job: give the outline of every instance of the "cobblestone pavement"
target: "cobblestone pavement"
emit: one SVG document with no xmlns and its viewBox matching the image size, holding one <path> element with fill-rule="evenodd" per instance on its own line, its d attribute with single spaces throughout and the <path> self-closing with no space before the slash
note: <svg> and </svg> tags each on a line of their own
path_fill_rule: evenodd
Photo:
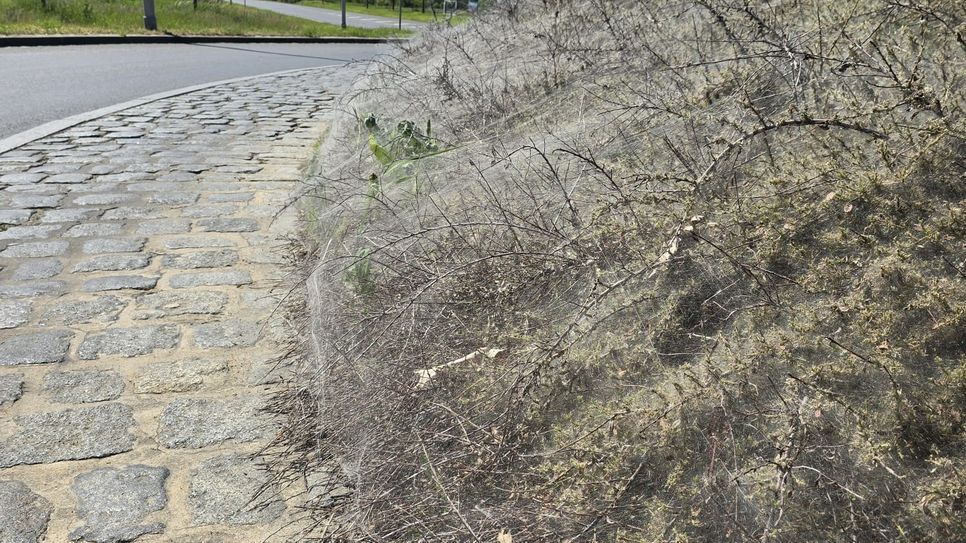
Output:
<svg viewBox="0 0 966 543">
<path fill-rule="evenodd" d="M 258 493 L 268 479 L 251 458 L 273 434 L 273 420 L 260 410 L 284 368 L 277 364 L 288 330 L 281 317 L 272 316 L 286 272 L 280 249 L 298 226 L 295 211 L 287 205 L 323 127 L 333 79 L 345 73 L 329 68 L 236 82 L 126 110 L 61 132 L 0 156 L 0 543 L 90 541 L 252 542 L 278 539 L 293 517 L 294 508 L 271 486 Z"/>
</svg>

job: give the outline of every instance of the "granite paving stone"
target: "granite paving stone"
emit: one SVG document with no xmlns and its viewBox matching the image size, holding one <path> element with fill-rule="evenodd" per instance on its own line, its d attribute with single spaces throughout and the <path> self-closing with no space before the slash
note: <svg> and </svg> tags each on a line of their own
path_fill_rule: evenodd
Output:
<svg viewBox="0 0 966 543">
<path fill-rule="evenodd" d="M 144 221 L 139 224 L 136 230 L 136 234 L 143 235 L 178 234 L 189 232 L 191 228 L 191 221 L 182 219 L 159 219 L 155 220 Z"/>
<path fill-rule="evenodd" d="M 242 270 L 233 270 L 229 271 L 221 271 L 190 273 L 175 275 L 170 279 L 170 286 L 173 288 L 189 288 L 203 286 L 216 286 L 241 285 L 250 284 L 252 281 L 250 274 L 246 271 Z"/>
<path fill-rule="evenodd" d="M 11 185 L 2 190 L 3 192 L 9 195 L 17 194 L 38 195 L 61 195 L 65 190 L 62 186 L 54 185 Z"/>
<path fill-rule="evenodd" d="M 212 219 L 202 219 L 197 222 L 197 226 L 204 232 L 252 232 L 260 230 L 258 223 L 255 219 L 239 218 L 216 218 Z"/>
<path fill-rule="evenodd" d="M 229 399 L 177 399 L 168 404 L 160 415 L 158 431 L 158 440 L 164 447 L 195 449 L 220 444 L 230 440 L 238 442 L 250 442 L 267 436 L 270 429 L 266 415 L 260 412 L 264 405 L 264 400 L 255 396 Z"/>
<path fill-rule="evenodd" d="M 121 468 L 101 468 L 80 474 L 75 478 L 72 489 L 77 499 L 77 511 L 84 524 L 70 533 L 70 540 L 97 543 L 113 543 L 133 541 L 145 534 L 159 534 L 164 532 L 165 524 L 161 522 L 151 522 L 146 519 L 151 513 L 164 509 L 167 504 L 165 482 L 170 473 L 167 468 L 142 465 L 134 465 Z"/>
<path fill-rule="evenodd" d="M 262 167 L 257 165 L 224 165 L 216 167 L 216 171 L 235 173 L 257 173 L 262 170 Z"/>
<path fill-rule="evenodd" d="M 73 222 L 86 221 L 96 217 L 102 212 L 98 209 L 80 208 L 69 208 L 65 209 L 53 209 L 45 211 L 40 218 L 40 223 L 50 223 Z"/>
<path fill-rule="evenodd" d="M 48 175 L 41 173 L 15 173 L 11 174 L 7 174 L 0 176 L 0 184 L 14 185 L 33 184 L 37 183 L 44 179 Z"/>
<path fill-rule="evenodd" d="M 127 194 L 103 193 L 105 194 L 90 194 L 84 195 L 74 198 L 73 203 L 76 205 L 86 206 L 87 205 L 115 205 L 135 199 L 133 195 Z"/>
<path fill-rule="evenodd" d="M 183 183 L 193 181 L 197 178 L 196 174 L 185 171 L 176 171 L 156 177 L 159 182 L 168 182 Z"/>
<path fill-rule="evenodd" d="M 65 253 L 69 247 L 69 242 L 64 240 L 56 240 L 54 241 L 26 242 L 14 244 L 9 246 L 0 253 L 0 257 L 7 258 L 39 258 L 59 256 Z"/>
<path fill-rule="evenodd" d="M 175 164 L 173 167 L 176 171 L 189 172 L 193 174 L 198 174 L 208 170 L 212 167 L 208 165 L 201 163 L 194 164 L 192 163 L 183 163 L 181 164 Z"/>
<path fill-rule="evenodd" d="M 231 525 L 245 525 L 269 522 L 279 517 L 285 509 L 285 505 L 274 490 L 267 473 L 258 467 L 252 459 L 240 454 L 230 454 L 215 457 L 200 464 L 191 474 L 190 493 L 188 499 L 194 524 L 201 525 L 224 523 Z"/>
<path fill-rule="evenodd" d="M 65 268 L 62 261 L 55 259 L 30 259 L 19 266 L 12 276 L 13 280 L 22 281 L 36 279 L 45 279 L 53 277 L 59 274 Z"/>
<path fill-rule="evenodd" d="M 25 414 L 15 418 L 17 431 L 0 442 L 0 468 L 26 464 L 44 464 L 61 461 L 104 457 L 132 450 L 135 440 L 130 431 L 135 425 L 132 409 L 125 405 L 114 403 L 105 403 L 87 407 L 73 408 L 59 411 Z"/>
<path fill-rule="evenodd" d="M 124 390 L 124 382 L 119 373 L 112 370 L 102 370 L 100 371 L 54 371 L 44 375 L 43 388 L 55 403 L 91 403 L 117 399 Z"/>
<path fill-rule="evenodd" d="M 119 167 L 115 165 L 109 164 L 99 164 L 90 168 L 89 171 L 92 175 L 100 176 L 113 173 L 117 173 L 119 171 Z M 86 145 L 86 147 L 91 147 L 91 145 Z"/>
<path fill-rule="evenodd" d="M 5 160 L 9 160 L 19 162 L 37 162 L 42 158 L 42 154 L 23 149 L 16 149 L 4 154 L 2 158 Z"/>
<path fill-rule="evenodd" d="M 105 176 L 105 178 L 113 182 L 120 182 L 129 183 L 133 181 L 143 181 L 152 178 L 152 174 L 162 169 L 158 166 L 149 164 L 137 164 L 128 166 L 122 173 Z"/>
<path fill-rule="evenodd" d="M 14 300 L 4 301 L 0 300 L 0 329 L 6 329 L 15 328 L 27 322 L 31 312 L 32 302 L 28 300 Z"/>
<path fill-rule="evenodd" d="M 236 251 L 230 250 L 218 250 L 214 251 L 203 251 L 170 255 L 166 255 L 162 261 L 162 266 L 166 268 L 183 269 L 216 268 L 232 266 L 238 262 L 238 255 Z"/>
<path fill-rule="evenodd" d="M 108 271 L 122 271 L 140 269 L 147 267 L 150 263 L 150 256 L 142 253 L 134 254 L 119 253 L 115 254 L 110 254 L 98 255 L 78 263 L 73 267 L 72 272 L 76 273 L 83 272 Z"/>
<path fill-rule="evenodd" d="M 61 195 L 51 195 L 47 196 L 41 195 L 18 194 L 10 198 L 9 206 L 20 209 L 37 208 L 53 208 L 58 206 L 65 196 Z"/>
<path fill-rule="evenodd" d="M 53 184 L 74 184 L 83 183 L 91 178 L 90 174 L 74 173 L 63 173 L 52 175 L 43 180 L 44 183 Z"/>
<path fill-rule="evenodd" d="M 226 202 L 247 202 L 253 199 L 254 194 L 250 192 L 242 192 L 240 193 L 220 193 L 210 194 L 208 197 L 208 201 L 213 203 Z"/>
<path fill-rule="evenodd" d="M 0 480 L 0 542 L 7 543 L 38 543 L 45 540 L 46 531 L 53 508 L 48 500 L 33 492 L 23 482 L 11 480 Z"/>
<path fill-rule="evenodd" d="M 277 357 L 255 359 L 250 367 L 247 378 L 248 383 L 254 386 L 278 383 L 283 381 L 294 374 L 295 369 L 291 360 Z"/>
<path fill-rule="evenodd" d="M 202 176 L 203 181 L 199 184 L 202 189 L 207 192 L 224 192 L 237 190 L 239 181 L 237 175 L 233 174 L 212 172 L 208 172 Z M 250 184 L 246 184 L 245 188 L 251 188 Z"/>
<path fill-rule="evenodd" d="M 76 196 L 112 193 L 117 191 L 120 187 L 118 183 L 109 183 L 99 178 L 97 183 L 92 183 L 80 185 L 74 185 L 70 187 L 70 192 Z M 92 207 L 88 208 L 101 214 L 105 210 L 103 206 Z"/>
<path fill-rule="evenodd" d="M 177 237 L 164 240 L 164 247 L 171 250 L 195 248 L 234 247 L 235 243 L 228 239 L 214 237 L 193 236 L 189 237 Z"/>
<path fill-rule="evenodd" d="M 15 365 L 45 364 L 62 362 L 66 356 L 70 343 L 74 333 L 68 330 L 55 330 L 12 336 L 0 339 L 0 366 Z"/>
<path fill-rule="evenodd" d="M 142 250 L 147 240 L 139 237 L 139 238 L 94 239 L 85 241 L 82 249 L 85 254 L 122 253 L 127 252 L 138 252 Z"/>
<path fill-rule="evenodd" d="M 230 215 L 238 212 L 239 207 L 233 204 L 223 203 L 221 204 L 214 204 L 195 206 L 184 208 L 181 212 L 182 217 L 189 218 L 201 218 L 222 217 Z"/>
<path fill-rule="evenodd" d="M 0 376 L 0 406 L 8 405 L 12 404 L 21 398 L 23 392 L 24 378 L 24 374 L 5 374 Z"/>
<path fill-rule="evenodd" d="M 70 164 L 55 164 L 48 161 L 46 163 L 30 169 L 31 173 L 35 172 L 52 174 L 73 173 L 77 171 L 77 167 Z"/>
<path fill-rule="evenodd" d="M 259 340 L 260 327 L 257 322 L 249 320 L 234 319 L 229 321 L 207 323 L 192 326 L 194 344 L 202 348 L 221 348 L 246 347 L 254 345 Z"/>
<path fill-rule="evenodd" d="M 199 194 L 193 193 L 175 192 L 177 193 L 172 193 L 154 194 L 148 198 L 148 203 L 170 206 L 174 206 L 189 205 L 194 203 L 199 199 Z"/>
<path fill-rule="evenodd" d="M 60 281 L 43 280 L 45 281 L 33 280 L 35 281 L 23 282 L 15 284 L 0 284 L 0 299 L 9 298 L 32 297 L 50 294 L 61 294 L 67 290 L 66 282 Z"/>
<path fill-rule="evenodd" d="M 101 277 L 88 280 L 84 282 L 83 290 L 87 292 L 96 292 L 133 289 L 134 290 L 149 290 L 154 288 L 159 278 L 151 276 L 125 275 L 115 276 Z"/>
<path fill-rule="evenodd" d="M 54 195 L 60 195 L 64 192 L 64 188 L 62 186 L 54 185 L 13 185 L 5 188 L 3 192 L 8 195 L 20 194 L 29 195 L 43 195 L 47 196 Z"/>
<path fill-rule="evenodd" d="M 120 207 L 106 211 L 102 216 L 102 219 L 107 220 L 149 219 L 158 219 L 164 217 L 165 213 L 164 210 L 153 207 Z"/>
<path fill-rule="evenodd" d="M 112 356 L 133 357 L 145 355 L 159 349 L 171 349 L 177 346 L 180 336 L 180 331 L 177 325 L 169 324 L 129 328 L 110 328 L 101 333 L 88 334 L 78 348 L 77 357 L 83 360 L 91 360 L 106 356 Z"/>
<path fill-rule="evenodd" d="M 35 211 L 20 209 L 15 210 L 3 209 L 0 212 L 0 225 L 19 225 L 29 221 L 34 212 Z"/>
<path fill-rule="evenodd" d="M 127 185 L 127 190 L 130 192 L 148 192 L 152 193 L 159 192 L 176 192 L 185 188 L 178 183 L 162 183 L 155 181 L 149 182 L 132 183 Z"/>
<path fill-rule="evenodd" d="M 223 360 L 199 359 L 191 359 L 174 362 L 168 362 L 150 365 L 146 367 L 134 381 L 134 392 L 144 394 L 162 394 L 194 391 L 200 389 L 205 382 L 213 380 L 219 375 L 223 376 L 228 370 L 228 364 Z"/>
<path fill-rule="evenodd" d="M 52 232 L 59 230 L 62 227 L 58 225 L 27 225 L 25 226 L 14 226 L 0 232 L 0 240 L 11 239 L 44 239 L 49 237 Z"/>
<path fill-rule="evenodd" d="M 137 298 L 135 311 L 131 317 L 136 320 L 156 319 L 184 315 L 213 315 L 221 313 L 228 302 L 228 296 L 221 292 L 192 290 L 194 291 L 178 291 L 160 292 L 143 295 Z"/>
<path fill-rule="evenodd" d="M 43 315 L 41 322 L 47 324 L 55 324 L 72 325 L 94 323 L 106 323 L 115 321 L 122 309 L 126 306 L 125 302 L 114 296 L 99 296 L 90 299 L 54 302 Z"/>
<path fill-rule="evenodd" d="M 87 223 L 72 226 L 62 234 L 67 237 L 91 237 L 114 236 L 120 234 L 122 229 L 123 225 L 119 223 Z"/>
</svg>

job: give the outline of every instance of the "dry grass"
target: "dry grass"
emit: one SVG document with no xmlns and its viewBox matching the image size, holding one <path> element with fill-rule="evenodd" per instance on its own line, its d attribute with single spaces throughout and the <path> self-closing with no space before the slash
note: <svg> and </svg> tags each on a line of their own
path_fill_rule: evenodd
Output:
<svg viewBox="0 0 966 543">
<path fill-rule="evenodd" d="M 431 119 L 439 153 L 397 152 L 381 163 L 372 154 L 363 120 L 347 120 L 334 144 L 337 158 L 305 201 L 315 202 L 317 257 L 310 270 L 311 334 L 302 375 L 278 403 L 292 418 L 285 440 L 291 472 L 309 473 L 335 458 L 356 491 L 338 510 L 347 521 L 323 537 L 378 541 L 494 541 L 502 531 L 518 541 L 955 541 L 966 536 L 963 415 L 966 410 L 966 174 L 963 79 L 966 75 L 966 8 L 943 0 L 762 1 L 708 0 L 656 4 L 617 0 L 503 1 L 476 22 L 428 35 L 377 68 L 348 107 L 376 114 L 379 125 Z M 324 526 L 334 509 L 320 499 L 307 507 Z"/>
</svg>

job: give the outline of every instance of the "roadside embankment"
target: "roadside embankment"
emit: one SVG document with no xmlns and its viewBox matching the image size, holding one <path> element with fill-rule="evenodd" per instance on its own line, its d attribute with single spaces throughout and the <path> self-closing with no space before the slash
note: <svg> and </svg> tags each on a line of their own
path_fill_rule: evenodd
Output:
<svg viewBox="0 0 966 543">
<path fill-rule="evenodd" d="M 324 167 L 306 200 L 317 250 L 309 270 L 311 313 L 303 372 L 280 403 L 290 413 L 289 460 L 302 471 L 327 458 L 338 458 L 355 492 L 344 507 L 346 538 L 380 541 L 951 541 L 966 536 L 963 416 L 966 412 L 966 95 L 966 6 L 938 0 L 805 3 L 719 0 L 667 3 L 609 0 L 546 2 L 502 1 L 468 25 L 427 33 L 381 64 L 343 105 L 347 113 L 322 157 Z M 320 501 L 309 507 L 325 519 L 334 504 Z"/>
</svg>

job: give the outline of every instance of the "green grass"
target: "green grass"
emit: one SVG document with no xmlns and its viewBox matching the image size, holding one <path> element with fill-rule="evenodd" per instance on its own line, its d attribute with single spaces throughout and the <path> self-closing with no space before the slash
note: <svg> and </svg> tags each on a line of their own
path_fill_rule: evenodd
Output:
<svg viewBox="0 0 966 543">
<path fill-rule="evenodd" d="M 387 37 L 408 34 L 394 29 L 372 29 L 354 28 L 342 29 L 336 25 L 315 22 L 217 1 L 200 1 L 197 10 L 193 8 L 191 0 L 155 0 L 159 30 L 181 35 L 280 35 L 313 37 L 326 36 Z M 143 3 L 139 0 L 47 0 L 46 8 L 40 0 L 0 0 L 0 35 L 69 34 L 149 34 L 143 27 Z"/>
<path fill-rule="evenodd" d="M 398 19 L 399 13 L 398 9 L 392 9 L 386 6 L 369 5 L 368 9 L 365 5 L 347 2 L 347 11 L 355 13 Z M 425 13 L 407 6 L 403 11 L 403 19 L 420 22 L 432 22 L 445 20 L 442 10 L 438 9 L 436 19 L 428 6 Z M 330 0 L 304 0 L 295 2 L 300 5 L 337 10 L 341 10 L 341 2 Z M 453 15 L 452 22 L 456 24 L 469 20 L 470 16 L 464 12 Z"/>
</svg>

